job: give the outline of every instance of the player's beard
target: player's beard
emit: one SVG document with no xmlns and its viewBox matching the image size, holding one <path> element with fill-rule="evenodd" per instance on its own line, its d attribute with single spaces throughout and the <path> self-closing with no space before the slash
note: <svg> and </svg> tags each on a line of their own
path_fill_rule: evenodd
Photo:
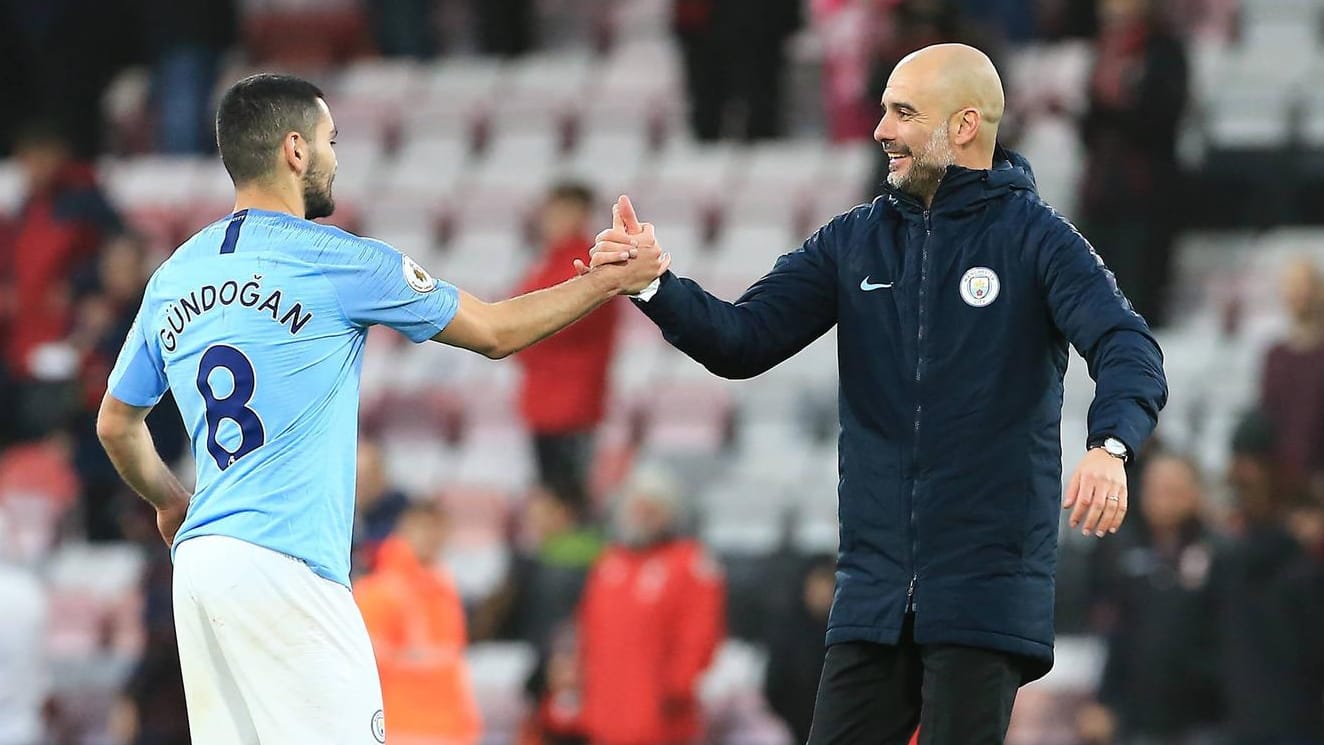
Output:
<svg viewBox="0 0 1324 745">
<path fill-rule="evenodd" d="M 887 180 L 890 185 L 906 194 L 925 200 L 932 197 L 948 167 L 955 163 L 955 157 L 950 142 L 947 122 L 944 122 L 935 128 L 926 146 L 917 152 L 907 148 L 892 151 L 912 156 L 909 169 L 903 174 L 888 173 Z"/>
<path fill-rule="evenodd" d="M 334 173 L 327 173 L 323 167 L 322 160 L 315 155 L 303 177 L 303 194 L 306 219 L 311 220 L 331 216 L 335 208 L 335 203 L 332 192 L 332 183 L 334 179 Z"/>
</svg>

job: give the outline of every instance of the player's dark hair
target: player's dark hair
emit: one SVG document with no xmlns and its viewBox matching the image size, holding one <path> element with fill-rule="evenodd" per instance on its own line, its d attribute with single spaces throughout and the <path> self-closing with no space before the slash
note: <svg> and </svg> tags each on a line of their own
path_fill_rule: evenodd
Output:
<svg viewBox="0 0 1324 745">
<path fill-rule="evenodd" d="M 236 184 L 248 183 L 266 177 L 274 167 L 276 151 L 285 135 L 292 131 L 310 139 L 320 116 L 318 100 L 325 97 L 316 85 L 295 76 L 274 74 L 256 74 L 236 82 L 223 95 L 218 106 L 216 121 L 217 143 L 223 165 Z"/>
<path fill-rule="evenodd" d="M 573 203 L 585 209 L 591 209 L 595 201 L 595 196 L 591 188 L 582 182 L 572 181 L 564 181 L 553 186 L 549 192 L 548 197 L 549 202 L 563 201 Z"/>
</svg>

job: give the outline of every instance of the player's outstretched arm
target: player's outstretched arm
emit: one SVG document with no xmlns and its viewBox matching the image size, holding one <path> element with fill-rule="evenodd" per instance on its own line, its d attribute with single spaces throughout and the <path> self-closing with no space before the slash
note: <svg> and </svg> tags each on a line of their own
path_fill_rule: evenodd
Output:
<svg viewBox="0 0 1324 745">
<path fill-rule="evenodd" d="M 458 312 L 442 331 L 432 338 L 436 341 L 477 352 L 493 359 L 500 359 L 515 353 L 565 328 L 617 295 L 637 293 L 668 269 L 670 259 L 654 244 L 638 246 L 633 259 L 627 251 L 616 257 L 621 263 L 607 264 L 558 285 L 495 303 L 487 303 L 461 290 Z"/>
<path fill-rule="evenodd" d="M 827 331 L 836 322 L 837 282 L 834 247 L 840 217 L 809 238 L 800 249 L 779 257 L 772 270 L 748 289 L 734 304 L 713 296 L 694 281 L 666 274 L 649 297 L 640 297 L 635 304 L 660 328 L 666 341 L 722 378 L 743 379 L 759 375 L 784 361 Z M 603 268 L 631 247 L 626 241 L 636 240 L 639 246 L 656 245 L 653 225 L 639 222 L 628 197 L 619 198 L 613 227 L 598 234 L 588 267 L 577 261 L 578 271 Z"/>
<path fill-rule="evenodd" d="M 114 466 L 126 483 L 156 508 L 158 527 L 167 545 L 171 545 L 186 513 L 191 494 L 183 487 L 157 453 L 145 420 L 152 407 L 131 406 L 107 394 L 103 399 L 98 415 L 96 426 L 97 435 Z"/>
</svg>

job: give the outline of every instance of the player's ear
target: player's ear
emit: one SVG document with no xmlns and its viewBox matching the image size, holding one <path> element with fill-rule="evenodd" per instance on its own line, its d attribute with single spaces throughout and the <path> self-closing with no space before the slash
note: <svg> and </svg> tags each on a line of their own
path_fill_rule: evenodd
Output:
<svg viewBox="0 0 1324 745">
<path fill-rule="evenodd" d="M 296 132 L 289 132 L 282 141 L 282 155 L 287 166 L 296 173 L 302 174 L 306 167 L 308 155 L 308 143 Z"/>
</svg>

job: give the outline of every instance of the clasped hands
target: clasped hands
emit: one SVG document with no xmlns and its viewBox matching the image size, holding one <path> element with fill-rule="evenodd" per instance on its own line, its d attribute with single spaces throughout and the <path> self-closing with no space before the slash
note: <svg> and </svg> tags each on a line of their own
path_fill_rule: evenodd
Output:
<svg viewBox="0 0 1324 745">
<path fill-rule="evenodd" d="M 573 263 L 579 276 L 598 271 L 619 273 L 618 293 L 628 295 L 636 295 L 668 270 L 671 262 L 670 254 L 663 252 L 657 242 L 652 223 L 640 223 L 628 196 L 621 195 L 612 208 L 612 227 L 598 234 L 587 265 L 577 258 Z"/>
</svg>

